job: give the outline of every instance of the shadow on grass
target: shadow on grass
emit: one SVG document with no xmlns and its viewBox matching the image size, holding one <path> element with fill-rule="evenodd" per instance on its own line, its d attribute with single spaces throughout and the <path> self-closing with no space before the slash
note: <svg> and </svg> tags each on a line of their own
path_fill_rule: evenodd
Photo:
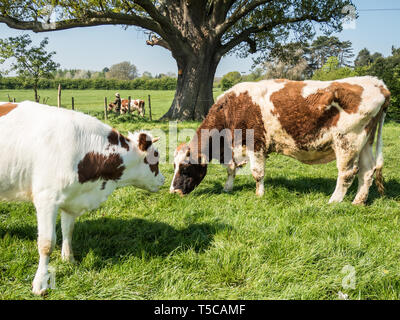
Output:
<svg viewBox="0 0 400 320">
<path fill-rule="evenodd" d="M 319 178 L 280 178 L 269 178 L 265 179 L 265 188 L 268 189 L 269 187 L 278 188 L 284 188 L 290 191 L 301 193 L 321 192 L 327 195 L 331 195 L 335 189 L 336 181 L 335 179 Z M 219 194 L 223 192 L 223 184 L 216 182 L 211 183 L 213 186 L 202 189 L 195 192 L 196 195 L 211 194 Z M 240 183 L 239 181 L 236 181 L 234 188 L 232 193 L 243 191 L 256 191 L 256 185 L 255 181 L 251 180 L 251 182 Z"/>
<path fill-rule="evenodd" d="M 399 200 L 400 198 L 400 183 L 397 181 L 393 179 L 384 182 L 385 192 L 385 198 L 393 200 Z M 381 197 L 377 190 L 375 183 L 374 184 L 372 188 L 371 186 L 371 192 L 368 203 L 372 202 L 376 199 Z"/>
<path fill-rule="evenodd" d="M 294 192 L 303 194 L 307 194 L 315 192 L 318 193 L 322 193 L 327 196 L 331 196 L 335 190 L 336 184 L 336 178 L 329 179 L 329 178 L 280 178 L 269 178 L 265 179 L 265 185 L 266 191 L 269 187 L 278 188 L 284 188 L 291 192 Z M 388 199 L 400 199 L 400 183 L 394 179 L 385 182 L 385 197 Z M 223 184 L 217 182 L 213 182 L 211 187 L 201 189 L 195 192 L 194 195 L 215 194 L 219 194 L 223 193 Z M 244 183 L 236 182 L 232 193 L 244 191 L 256 191 L 256 185 L 254 181 Z M 377 190 L 375 182 L 370 189 L 368 204 L 381 197 Z M 357 177 L 348 192 L 347 195 L 351 197 L 355 197 L 357 190 L 358 180 Z"/>
<path fill-rule="evenodd" d="M 99 258 L 116 260 L 126 256 L 134 256 L 147 258 L 154 257 L 164 257 L 176 251 L 182 251 L 193 250 L 198 253 L 203 252 L 209 248 L 213 240 L 215 234 L 219 231 L 228 228 L 232 228 L 227 225 L 219 223 L 212 223 L 192 224 L 183 229 L 177 229 L 165 223 L 157 222 L 152 222 L 141 219 L 133 219 L 125 220 L 109 218 L 103 218 L 95 220 L 78 222 L 75 229 L 73 241 L 73 246 L 77 260 L 79 261 L 91 251 Z"/>
<path fill-rule="evenodd" d="M 2 228 L 0 226 L 0 238 L 3 238 L 6 234 L 12 237 L 15 237 L 19 239 L 26 240 L 36 240 L 37 238 L 37 229 L 36 225 L 26 224 L 18 224 L 18 225 L 10 227 Z"/>
<path fill-rule="evenodd" d="M 220 223 L 211 223 L 191 224 L 185 228 L 181 229 L 177 229 L 165 223 L 157 222 L 152 222 L 141 219 L 133 219 L 125 220 L 110 218 L 99 218 L 99 219 L 87 221 L 77 221 L 73 237 L 73 249 L 75 254 L 75 258 L 80 261 L 87 256 L 89 252 L 93 252 L 97 260 L 94 267 L 100 268 L 104 265 L 105 261 L 110 259 L 114 262 L 118 262 L 120 258 L 132 256 L 144 258 L 161 257 L 165 257 L 174 252 L 193 250 L 197 253 L 205 252 L 210 246 L 216 233 L 221 230 L 232 228 L 228 225 Z M 36 225 L 25 224 L 23 225 L 13 226 L 0 231 L 0 238 L 6 234 L 20 239 L 29 240 L 37 240 L 37 230 Z M 55 250 L 61 250 L 61 227 L 59 222 L 57 225 L 57 246 Z"/>
</svg>

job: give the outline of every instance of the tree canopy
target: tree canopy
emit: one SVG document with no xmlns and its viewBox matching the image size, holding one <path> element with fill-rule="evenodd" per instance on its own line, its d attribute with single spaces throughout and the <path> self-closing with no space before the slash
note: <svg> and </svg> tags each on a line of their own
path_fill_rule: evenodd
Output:
<svg viewBox="0 0 400 320">
<path fill-rule="evenodd" d="M 366 48 L 365 48 L 361 50 L 357 56 L 354 63 L 356 67 L 362 67 L 371 65 L 373 63 L 379 58 L 383 57 L 381 53 L 375 53 L 371 55 L 370 51 Z"/>
</svg>

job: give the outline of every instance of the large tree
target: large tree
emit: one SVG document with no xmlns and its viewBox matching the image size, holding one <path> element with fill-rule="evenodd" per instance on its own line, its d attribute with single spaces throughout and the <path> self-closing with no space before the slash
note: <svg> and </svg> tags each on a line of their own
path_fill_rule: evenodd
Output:
<svg viewBox="0 0 400 320">
<path fill-rule="evenodd" d="M 230 52 L 237 51 L 241 56 L 261 50 L 267 51 L 276 44 L 291 37 L 310 38 L 315 32 L 314 23 L 320 23 L 325 30 L 340 30 L 342 19 L 347 13 L 342 10 L 346 5 L 351 4 L 351 0 L 138 0 L 20 0 L 16 1 L 1 1 L 0 6 L 0 21 L 13 28 L 40 32 L 90 26 L 111 25 L 138 26 L 152 32 L 147 44 L 160 46 L 170 51 L 177 63 L 178 71 L 178 85 L 172 106 L 164 117 L 170 119 L 203 119 L 213 102 L 212 88 L 216 69 L 222 57 Z M 54 21 L 49 18 L 49 11 L 45 5 L 55 6 Z"/>
</svg>

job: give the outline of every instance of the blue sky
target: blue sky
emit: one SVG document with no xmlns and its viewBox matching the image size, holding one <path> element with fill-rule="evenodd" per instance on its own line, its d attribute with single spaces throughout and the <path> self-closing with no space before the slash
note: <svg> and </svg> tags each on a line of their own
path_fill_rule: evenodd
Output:
<svg viewBox="0 0 400 320">
<path fill-rule="evenodd" d="M 49 37 L 49 49 L 57 52 L 56 59 L 60 64 L 62 68 L 70 68 L 94 70 L 100 70 L 122 61 L 130 61 L 138 67 L 140 73 L 149 71 L 154 74 L 172 72 L 177 73 L 176 63 L 167 50 L 159 47 L 150 47 L 145 44 L 146 36 L 135 28 L 129 28 L 125 30 L 119 26 L 103 26 L 99 27 L 84 28 L 38 34 L 27 32 L 32 35 L 33 40 L 37 43 L 45 36 Z M 386 55 L 390 54 L 392 44 L 400 48 L 400 11 L 359 11 L 360 16 L 356 23 L 356 29 L 348 29 L 336 35 L 342 40 L 351 40 L 356 53 L 366 47 L 372 52 L 378 51 Z M 252 66 L 252 58 L 240 59 L 234 55 L 223 58 L 217 70 L 217 77 L 232 71 L 249 72 Z M 400 8 L 400 0 L 353 0 L 359 10 L 368 9 L 391 8 Z M 0 23 L 0 38 L 23 34 L 24 32 L 11 29 Z"/>
</svg>

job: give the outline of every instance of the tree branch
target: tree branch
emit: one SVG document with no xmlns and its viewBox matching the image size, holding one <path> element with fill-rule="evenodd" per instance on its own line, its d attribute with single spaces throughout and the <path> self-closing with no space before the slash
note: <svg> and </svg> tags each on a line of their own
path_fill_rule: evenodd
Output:
<svg viewBox="0 0 400 320">
<path fill-rule="evenodd" d="M 145 10 L 153 20 L 157 22 L 167 33 L 173 34 L 176 36 L 180 35 L 180 31 L 176 29 L 168 18 L 160 13 L 154 5 L 150 0 L 133 0 L 133 2 L 137 4 Z"/>
<path fill-rule="evenodd" d="M 12 28 L 22 30 L 30 30 L 36 33 L 70 29 L 74 28 L 83 27 L 105 25 L 135 25 L 158 33 L 162 33 L 162 30 L 159 25 L 150 19 L 136 15 L 130 15 L 114 13 L 109 12 L 109 13 L 100 14 L 96 13 L 88 13 L 87 17 L 78 19 L 68 19 L 56 22 L 48 23 L 36 21 L 22 21 L 9 16 L 0 16 L 0 23 L 4 23 Z"/>
<path fill-rule="evenodd" d="M 216 28 L 216 33 L 221 36 L 232 26 L 242 18 L 249 14 L 250 12 L 254 10 L 258 7 L 269 2 L 271 2 L 271 0 L 256 0 L 252 2 L 251 2 L 244 6 L 239 6 L 232 14 L 232 15 Z"/>
<path fill-rule="evenodd" d="M 251 52 L 257 50 L 256 46 L 256 42 L 250 38 L 251 35 L 271 30 L 280 25 L 287 24 L 291 24 L 306 21 L 325 22 L 330 19 L 325 18 L 321 19 L 308 15 L 298 17 L 288 18 L 284 20 L 280 20 L 258 26 L 254 26 L 246 29 L 240 33 L 235 37 L 225 44 L 220 47 L 219 52 L 222 55 L 224 55 L 241 43 L 245 42 L 249 43 Z"/>
<path fill-rule="evenodd" d="M 160 46 L 170 51 L 171 51 L 171 48 L 167 41 L 166 41 L 161 38 L 157 37 L 154 34 L 151 39 L 146 41 L 146 44 L 152 46 L 156 46 L 154 45 Z"/>
</svg>

